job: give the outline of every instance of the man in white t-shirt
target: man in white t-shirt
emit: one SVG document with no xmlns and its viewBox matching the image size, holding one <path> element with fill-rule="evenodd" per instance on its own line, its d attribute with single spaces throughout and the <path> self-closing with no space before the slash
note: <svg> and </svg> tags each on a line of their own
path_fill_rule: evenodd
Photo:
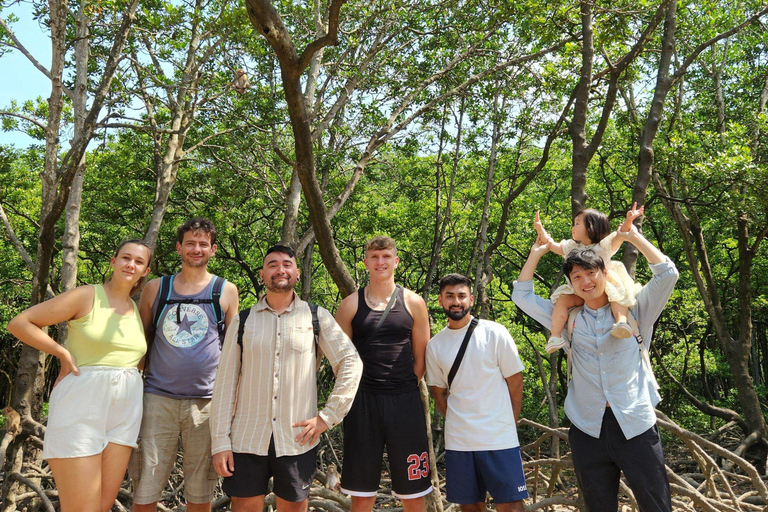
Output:
<svg viewBox="0 0 768 512">
<path fill-rule="evenodd" d="M 462 512 L 485 512 L 486 491 L 490 493 L 499 512 L 523 512 L 523 499 L 528 497 L 516 427 L 516 422 L 521 410 L 523 385 L 522 372 L 524 368 L 513 339 L 505 327 L 493 321 L 473 319 L 469 313 L 474 302 L 471 292 L 471 282 L 467 277 L 457 274 L 449 274 L 441 279 L 439 301 L 448 318 L 448 325 L 431 339 L 427 346 L 426 359 L 427 369 L 426 378 L 438 409 L 446 418 L 445 425 L 447 496 L 448 501 L 460 504 Z M 465 338 L 471 328 L 466 348 L 457 370 L 452 371 Z"/>
</svg>

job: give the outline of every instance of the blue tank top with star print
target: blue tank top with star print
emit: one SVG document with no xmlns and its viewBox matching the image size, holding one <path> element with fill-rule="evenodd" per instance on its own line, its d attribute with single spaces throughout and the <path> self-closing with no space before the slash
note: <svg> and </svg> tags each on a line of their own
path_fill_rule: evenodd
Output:
<svg viewBox="0 0 768 512">
<path fill-rule="evenodd" d="M 216 371 L 218 367 L 221 350 L 216 318 L 212 304 L 208 303 L 167 303 L 160 315 L 150 355 L 151 364 L 145 376 L 145 392 L 178 399 L 211 398 Z M 213 276 L 207 286 L 197 294 L 183 295 L 176 292 L 171 281 L 171 294 L 169 298 L 175 300 L 186 300 L 205 299 L 211 296 L 214 281 L 221 278 Z M 159 292 L 152 307 L 153 314 L 158 306 Z"/>
</svg>

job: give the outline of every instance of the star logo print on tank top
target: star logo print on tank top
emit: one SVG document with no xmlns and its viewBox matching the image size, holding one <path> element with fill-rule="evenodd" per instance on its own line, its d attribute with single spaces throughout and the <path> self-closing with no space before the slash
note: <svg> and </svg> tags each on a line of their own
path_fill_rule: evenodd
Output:
<svg viewBox="0 0 768 512">
<path fill-rule="evenodd" d="M 201 307 L 195 304 L 178 304 L 169 308 L 162 325 L 162 331 L 167 341 L 172 345 L 181 348 L 186 348 L 194 346 L 204 339 L 208 331 L 208 317 Z M 180 323 L 176 323 L 177 318 L 181 319 Z M 181 308 L 177 315 L 176 308 Z"/>
</svg>

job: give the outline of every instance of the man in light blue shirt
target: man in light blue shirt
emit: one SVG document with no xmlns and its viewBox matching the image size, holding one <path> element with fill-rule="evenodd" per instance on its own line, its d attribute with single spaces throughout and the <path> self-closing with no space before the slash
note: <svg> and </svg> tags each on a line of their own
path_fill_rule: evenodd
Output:
<svg viewBox="0 0 768 512">
<path fill-rule="evenodd" d="M 651 372 L 644 364 L 640 345 L 634 337 L 618 339 L 609 334 L 614 321 L 605 290 L 605 262 L 590 249 L 570 253 L 564 265 L 564 273 L 570 280 L 576 295 L 584 300 L 584 306 L 573 320 L 570 349 L 572 374 L 565 403 L 565 411 L 572 424 L 569 435 L 575 471 L 587 508 L 591 512 L 615 512 L 618 508 L 618 493 L 620 473 L 624 473 L 642 512 L 671 512 L 671 497 L 653 408 L 661 399 Z M 654 324 L 671 294 L 679 275 L 674 264 L 633 227 L 631 231 L 618 235 L 637 247 L 650 264 L 654 276 L 636 297 L 637 304 L 630 310 L 638 322 L 640 334 L 646 349 L 650 342 Z M 537 239 L 514 286 L 513 301 L 525 312 L 546 328 L 550 328 L 554 306 L 551 301 L 535 295 L 532 280 L 540 258 L 550 250 L 546 240 Z"/>
</svg>

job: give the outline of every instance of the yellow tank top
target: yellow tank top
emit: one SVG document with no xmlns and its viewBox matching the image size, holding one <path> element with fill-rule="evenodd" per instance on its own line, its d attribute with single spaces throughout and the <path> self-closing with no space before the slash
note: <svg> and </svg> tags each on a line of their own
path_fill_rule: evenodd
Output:
<svg viewBox="0 0 768 512">
<path fill-rule="evenodd" d="M 136 366 L 147 350 L 143 327 L 137 306 L 133 303 L 134 315 L 126 316 L 115 313 L 110 307 L 106 293 L 102 285 L 94 285 L 95 290 L 93 307 L 89 314 L 79 319 L 68 321 L 69 332 L 66 347 L 74 357 L 78 366 L 98 366 L 131 367 Z"/>
</svg>

